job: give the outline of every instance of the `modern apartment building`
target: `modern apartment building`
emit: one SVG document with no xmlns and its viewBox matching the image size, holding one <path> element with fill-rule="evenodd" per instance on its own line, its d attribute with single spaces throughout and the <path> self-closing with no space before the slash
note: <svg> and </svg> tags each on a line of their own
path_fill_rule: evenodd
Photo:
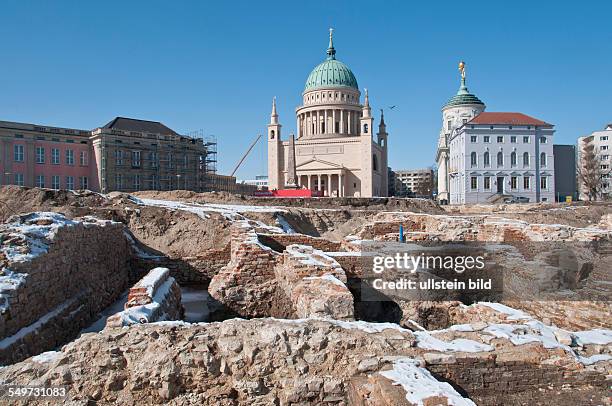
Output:
<svg viewBox="0 0 612 406">
<path fill-rule="evenodd" d="M 578 163 L 577 165 L 580 170 L 584 165 L 584 151 L 587 145 L 593 148 L 593 152 L 599 164 L 599 175 L 602 179 L 598 199 L 606 199 L 611 197 L 612 193 L 611 178 L 612 180 L 612 123 L 609 123 L 603 130 L 594 132 L 590 135 L 578 138 Z M 582 200 L 588 200 L 585 184 L 579 177 L 578 181 L 579 197 Z"/>
<path fill-rule="evenodd" d="M 395 188 L 395 195 L 399 197 L 405 197 L 409 196 L 420 197 L 431 197 L 433 192 L 433 179 L 434 173 L 431 168 L 424 168 L 420 169 L 408 169 L 394 170 Z"/>
<path fill-rule="evenodd" d="M 564 202 L 569 198 L 573 200 L 577 200 L 577 173 L 576 162 L 577 158 L 575 145 L 553 145 L 555 176 L 555 188 L 556 200 Z"/>
<path fill-rule="evenodd" d="M 202 138 L 184 136 L 158 122 L 118 117 L 107 124 L 92 131 L 13 122 L 0 121 L 0 185 L 12 184 L 23 186 L 59 189 L 88 189 L 105 193 L 112 191 L 165 190 L 182 189 L 198 191 L 236 189 L 214 184 L 217 178 L 207 170 L 210 145 L 204 142 Z"/>
</svg>

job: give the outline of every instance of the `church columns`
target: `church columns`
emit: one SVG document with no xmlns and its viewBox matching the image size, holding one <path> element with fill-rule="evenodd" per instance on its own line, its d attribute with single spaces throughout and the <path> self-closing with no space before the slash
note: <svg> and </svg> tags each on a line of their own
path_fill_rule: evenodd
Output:
<svg viewBox="0 0 612 406">
<path fill-rule="evenodd" d="M 352 111 L 347 111 L 348 118 L 347 116 L 348 122 L 348 133 L 351 134 L 353 133 L 351 126 L 352 122 L 351 118 L 352 114 Z"/>
<path fill-rule="evenodd" d="M 338 194 L 341 197 L 343 197 L 345 192 L 344 187 L 344 178 L 343 174 L 339 174 Z"/>
<path fill-rule="evenodd" d="M 317 191 L 322 191 L 321 182 L 321 176 L 319 173 L 317 176 Z"/>
<path fill-rule="evenodd" d="M 328 110 L 326 109 L 325 108 L 324 113 L 325 123 L 323 127 L 324 133 L 325 134 L 330 133 L 329 127 L 329 123 Z"/>
<path fill-rule="evenodd" d="M 298 115 L 296 119 L 296 133 L 297 138 L 300 138 L 301 134 L 301 122 L 300 115 Z"/>
<path fill-rule="evenodd" d="M 336 109 L 333 109 L 332 112 L 332 133 L 336 133 Z"/>
<path fill-rule="evenodd" d="M 329 174 L 327 174 L 326 186 L 327 196 L 330 197 L 331 197 L 331 175 Z"/>
<path fill-rule="evenodd" d="M 307 179 L 308 189 L 311 190 L 312 190 L 312 175 L 307 175 Z"/>
<path fill-rule="evenodd" d="M 341 109 L 340 112 L 340 134 L 344 134 L 344 110 Z"/>
</svg>

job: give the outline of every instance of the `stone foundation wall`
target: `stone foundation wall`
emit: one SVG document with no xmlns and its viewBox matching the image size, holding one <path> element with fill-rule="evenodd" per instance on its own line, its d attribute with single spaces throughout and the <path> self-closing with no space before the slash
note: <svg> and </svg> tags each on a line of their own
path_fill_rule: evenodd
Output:
<svg viewBox="0 0 612 406">
<path fill-rule="evenodd" d="M 341 251 L 341 243 L 332 241 L 322 238 L 309 236 L 304 234 L 258 234 L 259 239 L 263 244 L 267 245 L 276 250 L 284 250 L 289 245 L 295 244 L 312 246 L 314 248 L 319 250 L 332 252 Z"/>
<path fill-rule="evenodd" d="M 179 286 L 175 279 L 171 277 L 168 269 L 159 267 L 152 270 L 129 290 L 127 301 L 125 305 L 125 310 L 114 315 L 108 318 L 106 326 L 108 328 L 120 327 L 135 324 L 149 323 L 159 321 L 165 321 L 178 320 L 182 319 L 184 312 L 181 303 L 181 291 Z"/>
<path fill-rule="evenodd" d="M 530 363 L 523 360 L 517 361 L 496 362 L 494 359 L 441 357 L 444 362 L 437 364 L 429 364 L 425 367 L 439 379 L 449 382 L 453 386 L 466 392 L 468 396 L 478 403 L 480 398 L 487 398 L 494 394 L 497 399 L 523 392 L 537 395 L 540 390 L 547 390 L 551 387 L 580 388 L 591 386 L 606 388 L 606 376 L 595 371 L 583 369 L 574 369 L 562 368 L 556 365 L 546 365 L 539 363 Z"/>
<path fill-rule="evenodd" d="M 75 222 L 69 226 L 59 227 L 48 243 L 48 251 L 23 262 L 9 262 L 1 267 L 15 274 L 25 274 L 23 282 L 14 289 L 2 292 L 5 300 L 5 309 L 0 315 L 0 364 L 15 362 L 66 343 L 77 335 L 81 329 L 94 321 L 100 311 L 112 304 L 127 287 L 129 263 L 131 251 L 123 232 L 124 226 L 120 223 L 96 221 L 89 218 L 88 222 Z"/>
<path fill-rule="evenodd" d="M 148 270 L 154 267 L 161 267 L 168 268 L 172 277 L 182 286 L 196 285 L 207 286 L 215 275 L 220 272 L 221 269 L 228 264 L 231 258 L 230 253 L 230 246 L 228 243 L 227 247 L 221 250 L 210 250 L 200 255 L 180 258 L 164 257 L 157 260 L 145 259 L 140 259 L 137 267 L 139 272 L 135 281 L 144 276 Z"/>
<path fill-rule="evenodd" d="M 235 315 L 248 318 L 253 317 L 287 317 L 290 311 L 287 300 L 277 288 L 278 284 L 275 278 L 274 267 L 279 256 L 274 250 L 260 243 L 257 235 L 247 223 L 237 222 L 232 225 L 231 236 L 231 260 L 212 279 L 209 286 L 210 295 L 225 306 L 226 316 Z"/>
</svg>

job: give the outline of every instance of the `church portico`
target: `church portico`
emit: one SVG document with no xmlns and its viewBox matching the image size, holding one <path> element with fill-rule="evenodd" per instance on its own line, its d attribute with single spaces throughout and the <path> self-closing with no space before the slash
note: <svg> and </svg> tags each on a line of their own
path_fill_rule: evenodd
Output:
<svg viewBox="0 0 612 406">
<path fill-rule="evenodd" d="M 347 196 L 360 197 L 387 196 L 387 134 L 382 111 L 376 138 L 367 88 L 364 92 L 363 105 L 360 99 L 361 94 L 355 76 L 348 66 L 336 59 L 331 30 L 326 59 L 311 71 L 302 94 L 303 105 L 296 107 L 296 137 L 291 136 L 291 142 L 283 141 L 280 136 L 281 129 L 274 100 L 268 132 L 268 168 L 269 186 L 270 190 L 297 187 L 320 192 L 325 196 Z"/>
</svg>

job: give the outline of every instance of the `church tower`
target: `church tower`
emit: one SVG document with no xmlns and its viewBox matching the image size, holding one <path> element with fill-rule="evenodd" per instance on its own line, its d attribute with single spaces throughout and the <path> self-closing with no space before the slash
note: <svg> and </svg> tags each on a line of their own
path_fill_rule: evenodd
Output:
<svg viewBox="0 0 612 406">
<path fill-rule="evenodd" d="M 272 103 L 272 110 L 268 127 L 268 173 L 269 189 L 271 190 L 284 188 L 284 180 L 282 174 L 282 169 L 284 166 L 284 161 L 281 138 L 281 126 L 278 120 L 278 116 L 276 108 L 276 97 L 274 97 Z"/>
<path fill-rule="evenodd" d="M 374 176 L 373 171 L 379 170 L 379 157 L 374 153 L 372 133 L 373 123 L 373 118 L 371 115 L 371 108 L 369 102 L 368 90 L 365 89 L 364 103 L 362 107 L 362 115 L 360 119 L 360 133 L 359 131 L 361 142 L 361 171 L 362 175 L 361 184 L 361 196 L 368 196 L 381 195 L 374 193 Z"/>
<path fill-rule="evenodd" d="M 381 156 L 380 168 L 382 177 L 381 186 L 380 196 L 388 196 L 388 160 L 387 139 L 388 135 L 386 131 L 386 125 L 384 119 L 384 114 L 381 108 L 381 114 L 378 133 L 377 134 L 378 138 L 377 141 L 382 151 Z"/>
<path fill-rule="evenodd" d="M 443 120 L 443 124 L 439 136 L 436 156 L 437 168 L 437 188 L 438 192 L 437 197 L 438 202 L 442 204 L 448 204 L 449 200 L 449 187 L 450 183 L 449 178 L 455 173 L 457 168 L 453 168 L 449 166 L 450 154 L 450 148 L 449 141 L 455 130 L 463 125 L 484 111 L 486 107 L 484 103 L 475 95 L 470 93 L 466 85 L 466 79 L 465 62 L 461 61 L 459 64 L 459 71 L 461 75 L 461 82 L 460 87 L 456 95 L 451 98 L 442 108 Z"/>
</svg>

